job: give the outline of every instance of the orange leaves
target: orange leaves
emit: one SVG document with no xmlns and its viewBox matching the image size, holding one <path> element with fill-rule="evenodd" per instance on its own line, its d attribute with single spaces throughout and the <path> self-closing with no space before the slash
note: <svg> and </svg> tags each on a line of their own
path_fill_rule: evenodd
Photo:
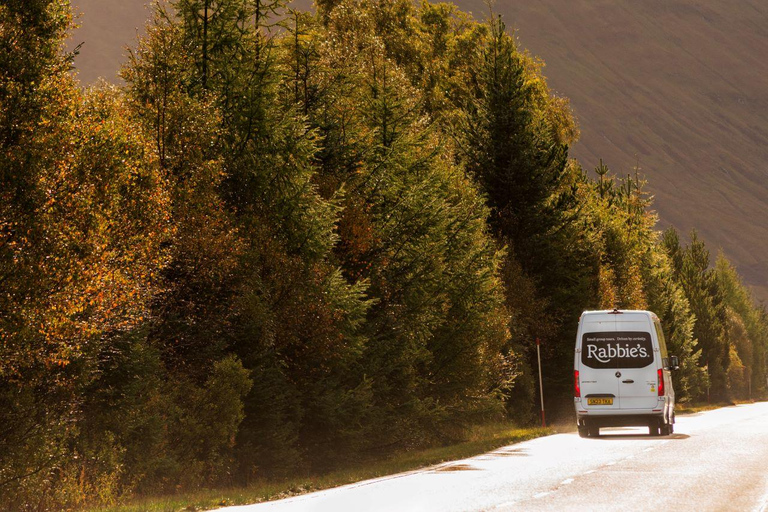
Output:
<svg viewBox="0 0 768 512">
<path fill-rule="evenodd" d="M 14 346 L 15 354 L 3 352 L 8 359 L 16 360 L 30 366 L 40 362 L 55 368 L 63 368 L 84 356 L 84 350 L 105 334 L 134 327 L 146 318 L 147 303 L 155 291 L 157 271 L 165 264 L 166 256 L 160 245 L 166 238 L 169 227 L 169 198 L 165 179 L 158 166 L 145 133 L 132 119 L 117 91 L 109 88 L 96 89 L 83 96 L 70 81 L 53 78 L 47 83 L 56 89 L 56 99 L 44 112 L 29 143 L 15 149 L 14 158 L 27 163 L 24 170 L 29 178 L 24 217 L 2 221 L 10 235 L 6 246 L 17 269 L 10 300 L 20 312 L 9 336 L 21 337 Z M 32 336 L 23 334 L 25 326 L 35 326 Z"/>
<path fill-rule="evenodd" d="M 344 209 L 339 224 L 338 230 L 341 242 L 352 260 L 356 261 L 363 255 L 370 251 L 377 242 L 372 221 L 366 207 L 360 198 L 356 198 L 350 200 Z"/>
</svg>

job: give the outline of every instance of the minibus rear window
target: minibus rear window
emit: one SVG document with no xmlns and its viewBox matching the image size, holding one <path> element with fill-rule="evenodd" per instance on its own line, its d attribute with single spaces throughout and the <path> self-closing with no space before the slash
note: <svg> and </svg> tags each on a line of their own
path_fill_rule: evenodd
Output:
<svg viewBox="0 0 768 512">
<path fill-rule="evenodd" d="M 581 361 L 583 365 L 592 368 L 643 368 L 651 364 L 654 360 L 651 334 L 646 332 L 596 332 L 596 333 L 583 333 L 581 348 Z"/>
</svg>

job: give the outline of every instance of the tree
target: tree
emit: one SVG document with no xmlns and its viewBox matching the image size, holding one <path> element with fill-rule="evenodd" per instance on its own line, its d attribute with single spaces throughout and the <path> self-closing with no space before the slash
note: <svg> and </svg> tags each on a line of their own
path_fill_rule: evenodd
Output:
<svg viewBox="0 0 768 512">
<path fill-rule="evenodd" d="M 731 387 L 739 398 L 751 398 L 764 391 L 766 370 L 765 350 L 768 345 L 768 333 L 763 310 L 755 306 L 754 300 L 750 292 L 744 285 L 734 266 L 728 260 L 721 251 L 715 263 L 715 270 L 719 287 L 722 292 L 728 320 L 727 333 L 731 347 L 731 359 L 739 361 L 744 367 L 735 369 L 728 374 L 735 377 Z"/>
<path fill-rule="evenodd" d="M 729 367 L 730 355 L 729 345 L 725 336 L 726 314 L 723 302 L 723 296 L 714 270 L 710 268 L 709 252 L 694 230 L 690 235 L 690 243 L 684 247 L 680 247 L 678 235 L 673 228 L 665 232 L 663 239 L 664 245 L 674 264 L 677 277 L 688 300 L 696 321 L 693 332 L 697 342 L 697 350 L 701 351 L 700 363 L 706 366 L 711 390 L 711 396 L 717 399 L 729 399 L 726 373 Z M 704 390 L 700 390 L 700 398 Z"/>
<path fill-rule="evenodd" d="M 501 20 L 489 21 L 487 33 L 471 59 L 471 83 L 475 85 L 472 99 L 465 107 L 467 114 L 466 127 L 467 138 L 465 147 L 468 171 L 476 177 L 486 192 L 492 209 L 491 225 L 508 239 L 526 270 L 539 275 L 548 264 L 545 258 L 539 258 L 549 245 L 545 241 L 548 234 L 562 223 L 562 210 L 553 200 L 567 176 L 567 149 L 577 132 L 566 103 L 551 95 L 540 73 L 540 66 L 529 56 L 520 52 Z"/>
<path fill-rule="evenodd" d="M 415 13 L 403 3 L 401 11 L 392 12 L 393 4 L 371 5 L 346 2 L 325 14 L 325 25 L 302 18 L 286 43 L 295 81 L 289 86 L 308 114 L 309 121 L 322 135 L 320 187 L 328 196 L 344 191 L 344 205 L 339 226 L 340 242 L 335 252 L 348 279 L 364 279 L 370 282 L 368 292 L 373 301 L 364 328 L 369 340 L 363 356 L 375 407 L 367 427 L 385 431 L 374 444 L 409 446 L 458 435 L 468 415 L 498 409 L 491 393 L 506 385 L 501 368 L 507 365 L 500 352 L 507 339 L 506 314 L 500 299 L 499 251 L 484 228 L 487 212 L 472 182 L 457 165 L 439 127 L 423 115 L 424 95 L 409 82 L 407 56 L 416 54 L 415 48 L 398 46 L 401 59 L 388 55 L 387 26 L 408 26 L 416 22 Z"/>
<path fill-rule="evenodd" d="M 108 350 L 112 340 L 141 326 L 157 287 L 156 276 L 166 261 L 162 245 L 169 226 L 165 177 L 156 164 L 144 133 L 132 118 L 116 90 L 104 86 L 83 94 L 68 73 L 70 58 L 60 50 L 70 20 L 68 4 L 58 1 L 6 2 L 0 9 L 2 32 L 0 46 L 5 47 L 0 96 L 3 125 L 1 167 L 3 200 L 0 209 L 0 280 L 4 290 L 0 303 L 0 336 L 3 340 L 0 386 L 3 428 L 0 437 L 0 493 L 11 508 L 27 502 L 44 504 L 47 497 L 63 481 L 63 457 L 78 428 L 83 389 L 96 377 L 99 358 Z"/>
<path fill-rule="evenodd" d="M 657 314 L 664 331 L 669 354 L 679 357 L 680 369 L 672 374 L 677 403 L 682 403 L 699 398 L 707 386 L 707 376 L 700 364 L 700 353 L 697 349 L 693 333 L 696 319 L 692 313 L 687 299 L 681 286 L 678 282 L 668 255 L 659 242 L 647 255 L 643 267 L 643 275 L 644 287 L 648 302 L 648 309 Z"/>
<path fill-rule="evenodd" d="M 544 338 L 544 358 L 556 367 L 565 369 L 572 356 L 572 333 L 569 328 L 595 296 L 594 262 L 587 236 L 579 219 L 580 203 L 579 193 L 580 167 L 567 161 L 568 146 L 577 137 L 577 129 L 566 101 L 551 94 L 541 73 L 541 64 L 520 50 L 499 19 L 493 19 L 481 26 L 475 26 L 456 39 L 455 67 L 460 68 L 451 98 L 461 114 L 445 117 L 451 120 L 462 162 L 485 194 L 491 212 L 488 222 L 500 243 L 508 246 L 510 263 L 507 268 L 519 268 L 523 275 L 520 279 L 532 281 L 541 308 L 525 323 L 535 328 L 525 332 L 520 341 L 525 348 L 529 366 L 535 362 L 534 339 Z M 566 372 L 557 372 L 547 384 L 558 398 L 570 392 L 571 384 Z M 514 303 L 517 289 L 507 286 L 508 302 Z"/>
<path fill-rule="evenodd" d="M 326 442 L 330 451 L 338 424 L 353 413 L 362 415 L 367 402 L 362 375 L 353 371 L 365 340 L 357 331 L 367 306 L 364 295 L 365 283 L 348 283 L 328 259 L 336 239 L 334 231 L 338 209 L 334 199 L 322 198 L 315 186 L 317 141 L 290 102 L 281 97 L 283 73 L 275 46 L 264 29 L 270 21 L 265 16 L 267 4 L 234 1 L 177 3 L 177 20 L 161 13 L 146 44 L 127 71 L 138 106 L 152 105 L 144 117 L 158 136 L 158 145 L 177 157 L 167 162 L 177 180 L 174 184 L 180 234 L 174 247 L 176 254 L 167 274 L 169 293 L 153 336 L 169 355 L 174 370 L 193 377 L 200 386 L 216 360 L 234 351 L 257 382 L 245 399 L 245 417 L 238 434 L 241 469 L 245 479 L 263 470 L 286 471 L 300 463 L 304 447 Z M 194 234 L 209 234 L 195 243 Z"/>
</svg>

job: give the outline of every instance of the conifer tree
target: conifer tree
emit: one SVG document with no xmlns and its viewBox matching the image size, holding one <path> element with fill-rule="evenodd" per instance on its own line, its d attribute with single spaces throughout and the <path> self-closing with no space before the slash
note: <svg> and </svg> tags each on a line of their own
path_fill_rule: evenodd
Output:
<svg viewBox="0 0 768 512">
<path fill-rule="evenodd" d="M 177 130 L 209 128 L 208 137 L 190 142 L 201 150 L 192 154 L 177 136 L 172 142 L 181 162 L 196 157 L 185 166 L 191 180 L 180 181 L 178 206 L 190 223 L 184 230 L 209 229 L 212 252 L 200 246 L 180 246 L 182 260 L 207 265 L 187 276 L 184 266 L 170 265 L 182 273 L 168 275 L 177 304 L 167 309 L 154 335 L 165 344 L 181 335 L 192 349 L 179 352 L 177 345 L 169 347 L 192 376 L 204 377 L 217 359 L 233 350 L 257 380 L 246 400 L 245 418 L 238 437 L 243 473 L 250 474 L 256 469 L 288 470 L 300 460 L 301 446 L 317 444 L 319 438 L 331 445 L 341 415 L 364 411 L 365 391 L 355 392 L 362 376 L 353 371 L 363 340 L 357 329 L 365 310 L 364 283 L 349 285 L 327 259 L 335 241 L 336 205 L 320 196 L 314 183 L 316 143 L 314 134 L 306 128 L 294 106 L 281 98 L 283 72 L 266 29 L 271 21 L 264 15 L 280 6 L 231 0 L 215 2 L 177 2 L 177 19 L 167 15 L 158 19 L 177 51 L 169 52 L 158 44 L 144 52 L 132 67 L 142 73 L 132 77 L 138 99 L 150 95 L 152 105 L 168 104 L 162 92 L 166 87 L 155 70 L 169 68 L 179 105 L 193 106 L 175 112 Z M 201 215 L 215 214 L 219 224 L 196 225 L 197 214 L 189 206 L 202 205 Z M 156 126 L 169 120 L 164 115 L 146 116 Z M 217 115 L 212 124 L 204 112 L 213 110 Z M 190 295 L 200 299 L 188 309 Z M 190 203 L 185 197 L 198 197 L 204 201 Z M 202 120 L 184 119 L 197 112 Z"/>
<path fill-rule="evenodd" d="M 691 313 L 688 301 L 676 278 L 669 258 L 659 243 L 644 257 L 643 268 L 643 281 L 649 309 L 658 315 L 665 335 L 668 353 L 679 357 L 680 369 L 672 373 L 673 381 L 677 402 L 683 403 L 698 398 L 707 385 L 705 370 L 700 367 L 700 353 L 697 349 L 693 335 L 695 316 Z"/>
<path fill-rule="evenodd" d="M 527 270 L 537 273 L 548 263 L 541 257 L 547 235 L 562 222 L 561 211 L 551 202 L 566 176 L 567 149 L 575 134 L 573 120 L 563 105 L 550 94 L 533 58 L 520 51 L 500 20 L 489 21 L 487 34 L 479 47 L 471 80 L 477 84 L 473 101 L 466 106 L 468 138 L 466 144 L 468 171 L 475 175 L 488 195 L 492 210 L 491 224 L 509 240 Z"/>
<path fill-rule="evenodd" d="M 533 328 L 521 335 L 530 365 L 535 359 L 535 338 L 545 338 L 544 357 L 558 368 L 565 368 L 571 356 L 571 334 L 565 326 L 570 326 L 595 295 L 592 274 L 595 263 L 590 251 L 586 233 L 578 222 L 580 168 L 567 162 L 568 145 L 576 138 L 577 130 L 566 101 L 551 95 L 537 63 L 532 57 L 520 50 L 499 19 L 492 19 L 481 27 L 475 27 L 458 38 L 455 59 L 463 59 L 466 64 L 463 70 L 458 70 L 452 99 L 461 111 L 460 116 L 453 116 L 460 154 L 468 173 L 475 178 L 486 196 L 491 212 L 488 221 L 499 241 L 509 247 L 510 268 L 519 268 L 523 275 L 519 278 L 533 283 L 540 308 L 534 317 L 545 317 L 545 321 L 527 322 Z M 570 392 L 571 385 L 564 372 L 556 372 L 549 377 L 548 388 L 556 390 L 549 396 L 561 396 Z M 516 302 L 511 295 L 516 293 L 511 280 L 507 286 L 508 302 Z"/>
<path fill-rule="evenodd" d="M 711 392 L 710 396 L 714 399 L 728 399 L 727 373 L 730 359 L 730 348 L 725 334 L 726 312 L 723 302 L 723 296 L 714 270 L 710 268 L 709 252 L 695 231 L 691 231 L 689 244 L 683 248 L 679 244 L 679 237 L 673 228 L 664 234 L 664 246 L 671 258 L 675 267 L 676 275 L 689 302 L 691 310 L 695 317 L 694 336 L 697 341 L 697 349 L 701 351 L 700 363 L 706 368 Z M 699 399 L 706 395 L 706 390 L 700 389 Z"/>
<path fill-rule="evenodd" d="M 732 358 L 738 357 L 743 366 L 735 377 L 742 382 L 737 391 L 738 398 L 752 398 L 761 394 L 764 389 L 766 370 L 765 352 L 768 345 L 768 326 L 765 322 L 764 311 L 757 307 L 751 294 L 744 285 L 735 268 L 721 251 L 716 261 L 715 268 L 719 287 L 722 291 L 728 319 L 727 329 L 729 341 L 733 347 Z"/>
<path fill-rule="evenodd" d="M 326 26 L 304 22 L 307 36 L 288 39 L 291 63 L 309 55 L 315 58 L 302 68 L 301 81 L 291 89 L 313 92 L 306 106 L 310 120 L 323 134 L 321 187 L 332 193 L 343 188 L 346 197 L 339 228 L 341 239 L 336 252 L 346 276 L 370 280 L 369 294 L 376 301 L 368 313 L 365 328 L 370 340 L 364 355 L 374 401 L 373 421 L 387 425 L 388 436 L 377 443 L 422 444 L 426 439 L 457 434 L 447 419 L 459 417 L 458 411 L 468 413 L 494 409 L 488 391 L 503 385 L 501 367 L 505 366 L 500 351 L 506 340 L 506 327 L 497 272 L 498 254 L 485 229 L 486 212 L 471 181 L 454 165 L 449 147 L 440 142 L 440 130 L 422 115 L 424 97 L 409 81 L 406 66 L 387 56 L 387 33 L 380 21 L 392 15 L 389 4 L 377 6 L 345 2 L 326 15 Z M 391 22 L 399 26 L 414 23 L 413 11 L 405 8 Z M 301 93 L 295 97 L 303 102 L 308 96 Z M 401 47 L 402 56 L 412 51 Z"/>
</svg>

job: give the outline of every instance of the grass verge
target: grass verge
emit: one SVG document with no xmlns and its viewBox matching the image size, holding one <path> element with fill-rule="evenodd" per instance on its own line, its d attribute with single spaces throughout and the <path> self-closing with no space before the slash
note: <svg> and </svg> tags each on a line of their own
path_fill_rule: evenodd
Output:
<svg viewBox="0 0 768 512">
<path fill-rule="evenodd" d="M 735 405 L 755 403 L 756 400 L 734 400 L 736 401 L 728 402 L 705 403 L 679 404 L 675 404 L 675 412 L 680 415 L 691 414 L 727 407 Z"/>
<path fill-rule="evenodd" d="M 474 427 L 464 442 L 456 444 L 410 452 L 399 453 L 385 460 L 368 461 L 324 474 L 299 476 L 279 481 L 259 481 L 247 487 L 203 490 L 167 496 L 137 498 L 120 505 L 87 509 L 92 512 L 169 512 L 209 510 L 223 506 L 249 504 L 292 496 L 421 468 L 444 462 L 470 457 L 510 444 L 524 441 L 554 433 L 552 428 L 540 428 L 520 429 L 505 423 L 494 423 Z"/>
</svg>

